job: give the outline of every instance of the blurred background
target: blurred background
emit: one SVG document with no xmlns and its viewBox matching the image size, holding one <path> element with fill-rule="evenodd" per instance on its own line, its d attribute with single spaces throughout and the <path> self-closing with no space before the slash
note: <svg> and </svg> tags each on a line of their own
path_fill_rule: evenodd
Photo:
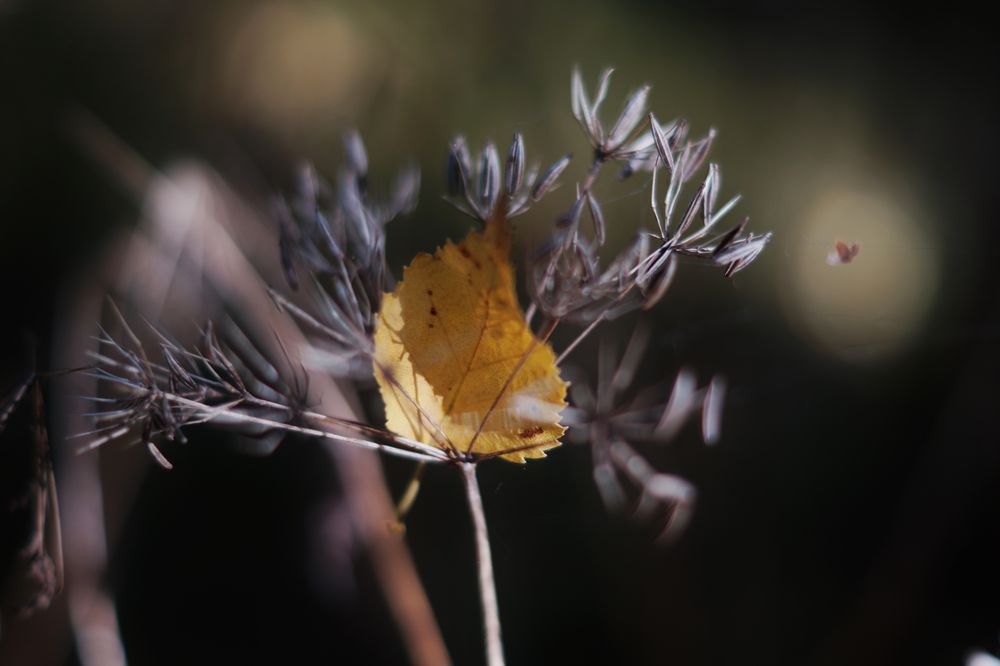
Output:
<svg viewBox="0 0 1000 666">
<path fill-rule="evenodd" d="M 998 150 L 994 39 L 987 24 L 961 7 L 881 12 L 852 1 L 807 8 L 796 2 L 526 2 L 229 2 L 89 0 L 71 3 L 0 0 L 0 267 L 5 381 L 25 360 L 33 337 L 41 368 L 62 367 L 61 350 L 93 332 L 69 327 L 84 297 L 110 288 L 122 235 L 158 215 L 155 181 L 162 173 L 193 195 L 215 186 L 262 218 L 271 195 L 287 190 L 302 159 L 333 177 L 347 129 L 359 128 L 369 149 L 374 187 L 385 187 L 401 165 L 416 163 L 423 175 L 420 206 L 388 229 L 388 255 L 396 275 L 414 254 L 463 235 L 470 223 L 441 200 L 448 141 L 463 132 L 472 146 L 524 133 L 529 159 L 549 163 L 568 150 L 577 155 L 560 191 L 519 223 L 524 249 L 543 236 L 585 169 L 588 147 L 569 110 L 569 72 L 578 63 L 590 87 L 604 66 L 615 66 L 607 114 L 643 81 L 653 84 L 651 106 L 661 120 L 683 114 L 696 134 L 719 128 L 712 159 L 723 168 L 723 197 L 740 192 L 753 231 L 775 233 L 760 260 L 730 281 L 697 265 L 682 265 L 673 289 L 652 316 L 654 338 L 643 380 L 662 381 L 688 365 L 703 379 L 722 372 L 730 385 L 720 446 L 705 448 L 692 427 L 670 448 L 648 453 L 658 468 L 683 475 L 697 486 L 700 499 L 690 528 L 675 545 L 657 546 L 654 525 L 606 512 L 591 481 L 589 450 L 565 445 L 542 464 L 483 466 L 482 483 L 494 554 L 509 663 L 748 664 L 962 664 L 969 649 L 997 649 L 1000 630 L 1000 425 L 994 415 L 1000 382 L 997 189 L 990 181 Z M 365 553 L 351 545 L 350 522 L 338 508 L 343 484 L 316 443 L 289 441 L 268 458 L 244 456 L 207 431 L 174 453 L 172 472 L 150 466 L 145 450 L 113 445 L 89 457 L 100 464 L 102 517 L 65 515 L 66 530 L 97 535 L 108 564 L 98 583 L 111 591 L 125 654 L 131 663 L 406 663 L 407 653 Z M 430 470 L 405 537 L 454 664 L 483 662 L 472 540 L 459 479 L 446 470 Z M 4 618 L 0 664 L 85 664 L 65 596 L 24 622 Z M 599 185 L 613 244 L 651 220 L 648 176 Z M 74 444 L 57 436 L 74 416 L 58 411 L 75 388 L 47 388 L 57 482 L 73 478 Z M 825 262 L 836 240 L 860 244 L 858 258 L 840 267 Z M 390 489 L 398 495 L 410 471 L 405 465 L 385 463 Z M 579 373 L 589 373 L 597 339 L 574 356 Z M 633 319 L 607 329 L 607 341 L 623 345 Z"/>
</svg>

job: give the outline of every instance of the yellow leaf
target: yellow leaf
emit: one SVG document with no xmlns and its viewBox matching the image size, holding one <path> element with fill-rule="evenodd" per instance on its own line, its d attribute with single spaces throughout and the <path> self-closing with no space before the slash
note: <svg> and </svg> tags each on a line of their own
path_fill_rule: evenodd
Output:
<svg viewBox="0 0 1000 666">
<path fill-rule="evenodd" d="M 375 334 L 375 373 L 386 407 L 387 427 L 397 434 L 464 454 L 470 447 L 474 454 L 500 454 L 515 462 L 544 457 L 543 450 L 557 446 L 565 429 L 559 422 L 559 412 L 565 406 L 566 384 L 560 377 L 552 348 L 533 334 L 518 303 L 510 260 L 510 228 L 506 218 L 496 215 L 482 232 L 471 232 L 457 245 L 449 242 L 432 255 L 421 253 L 411 262 L 395 292 L 385 295 Z"/>
</svg>

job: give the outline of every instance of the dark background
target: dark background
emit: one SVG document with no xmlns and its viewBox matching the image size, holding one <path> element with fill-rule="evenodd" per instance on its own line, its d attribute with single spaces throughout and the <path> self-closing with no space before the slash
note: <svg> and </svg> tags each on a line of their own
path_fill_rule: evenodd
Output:
<svg viewBox="0 0 1000 666">
<path fill-rule="evenodd" d="M 657 467 L 685 475 L 700 491 L 694 522 L 676 545 L 656 546 L 654 526 L 605 512 L 593 486 L 587 449 L 565 446 L 541 464 L 483 466 L 482 481 L 493 546 L 509 663 L 836 664 L 960 664 L 972 647 L 996 649 L 1000 622 L 1000 461 L 997 242 L 995 39 L 986 19 L 957 4 L 930 9 L 873 10 L 865 4 L 597 2 L 537 5 L 526 2 L 357 3 L 35 2 L 0 0 L 0 341 L 11 363 L 23 361 L 26 331 L 38 341 L 40 365 L 46 365 L 66 291 L 117 233 L 136 224 L 142 207 L 73 137 L 75 113 L 97 118 L 157 169 L 191 158 L 211 165 L 251 200 L 285 188 L 300 158 L 332 173 L 341 155 L 340 134 L 357 126 L 368 141 L 375 178 L 412 159 L 424 170 L 421 207 L 389 229 L 389 259 L 397 271 L 414 253 L 463 234 L 468 224 L 440 201 L 448 140 L 464 131 L 472 144 L 524 131 L 530 156 L 549 161 L 568 149 L 585 156 L 586 145 L 569 113 L 569 72 L 580 63 L 589 86 L 606 64 L 618 68 L 606 112 L 613 113 L 628 88 L 649 80 L 658 117 L 685 114 L 697 132 L 721 128 L 715 157 L 757 231 L 774 230 L 775 240 L 757 263 L 732 281 L 697 266 L 682 267 L 676 286 L 657 313 L 646 380 L 669 378 L 684 364 L 703 377 L 725 372 L 731 387 L 720 447 L 704 448 L 692 428 L 670 449 L 649 453 Z M 127 654 L 133 664 L 399 662 L 405 655 L 364 559 L 311 562 L 317 509 L 337 496 L 335 477 L 315 443 L 289 442 L 267 459 L 240 456 L 206 431 L 176 454 L 172 473 L 148 467 L 135 482 L 135 504 L 111 509 L 125 525 L 111 556 L 111 579 Z M 407 537 L 455 664 L 482 660 L 471 533 L 457 475 L 433 469 L 408 524 Z M 59 604 L 31 621 L 6 626 L 0 654 L 3 664 L 75 663 Z M 610 224 L 651 220 L 638 179 L 602 191 Z M 861 255 L 849 266 L 830 268 L 823 259 L 836 238 L 862 243 Z M 558 209 L 543 207 L 525 223 L 542 230 Z M 108 448 L 102 457 L 143 458 L 140 449 Z M 394 488 L 402 488 L 407 468 L 386 463 Z M 585 373 L 597 341 L 575 357 Z M 608 329 L 612 341 L 631 324 Z"/>
</svg>

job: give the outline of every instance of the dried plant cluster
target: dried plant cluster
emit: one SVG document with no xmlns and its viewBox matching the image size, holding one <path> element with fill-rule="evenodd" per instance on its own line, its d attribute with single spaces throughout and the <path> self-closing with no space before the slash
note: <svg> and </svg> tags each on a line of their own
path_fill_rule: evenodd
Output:
<svg viewBox="0 0 1000 666">
<path fill-rule="evenodd" d="M 599 118 L 613 72 L 609 68 L 601 76 L 591 99 L 577 70 L 571 78 L 572 112 L 592 147 L 592 158 L 565 210 L 523 268 L 530 296 L 525 319 L 545 342 L 559 325 L 579 327 L 575 340 L 558 352 L 557 365 L 603 322 L 658 304 L 668 289 L 682 259 L 709 262 L 731 276 L 752 263 L 771 237 L 747 232 L 747 218 L 721 231 L 722 223 L 739 201 L 738 195 L 720 204 L 721 174 L 717 164 L 705 164 L 716 132 L 693 140 L 683 119 L 662 123 L 647 108 L 649 85 L 633 92 L 610 127 Z M 429 464 L 452 464 L 465 470 L 477 533 L 485 541 L 473 466 L 505 452 L 487 454 L 408 439 L 378 426 L 311 411 L 304 378 L 287 359 L 269 358 L 230 322 L 204 327 L 201 345 L 189 348 L 156 331 L 158 352 L 151 355 L 121 317 L 117 335 L 102 332 L 94 372 L 109 389 L 93 399 L 101 404 L 87 449 L 128 435 L 147 446 L 161 466 L 171 467 L 164 441 L 183 443 L 186 427 L 209 422 L 275 440 L 289 432 L 334 440 Z M 367 382 L 378 367 L 373 338 L 384 295 L 393 290 L 394 280 L 385 260 L 386 224 L 415 207 L 420 178 L 414 169 L 403 171 L 386 201 L 375 200 L 368 190 L 368 161 L 361 139 L 353 133 L 346 139 L 346 162 L 331 184 L 304 168 L 295 194 L 274 204 L 281 260 L 291 293 L 272 291 L 274 302 L 293 316 L 310 340 L 310 348 L 297 356 L 344 380 Z M 618 363 L 609 349 L 601 351 L 596 387 L 575 381 L 562 419 L 572 442 L 590 442 L 596 484 L 609 507 L 623 507 L 634 497 L 640 513 L 660 506 L 666 519 L 664 536 L 674 536 L 690 515 L 695 490 L 683 479 L 653 470 L 636 446 L 669 442 L 687 419 L 700 410 L 704 440 L 712 444 L 718 437 L 724 383 L 718 377 L 699 390 L 690 372 L 680 372 L 665 403 L 626 402 L 650 332 L 640 328 Z M 567 154 L 544 170 L 528 165 L 523 137 L 516 133 L 504 160 L 491 142 L 474 158 L 462 136 L 453 140 L 448 159 L 448 199 L 459 210 L 485 224 L 494 217 L 520 217 L 554 189 L 572 161 Z M 656 229 L 638 229 L 633 240 L 611 260 L 603 259 L 607 225 L 627 222 L 607 219 L 593 188 L 612 163 L 623 178 L 648 177 Z M 479 550 L 490 664 L 502 662 L 491 575 L 482 580 L 489 565 L 487 542 Z M 686 185 L 698 179 L 689 197 Z"/>
</svg>

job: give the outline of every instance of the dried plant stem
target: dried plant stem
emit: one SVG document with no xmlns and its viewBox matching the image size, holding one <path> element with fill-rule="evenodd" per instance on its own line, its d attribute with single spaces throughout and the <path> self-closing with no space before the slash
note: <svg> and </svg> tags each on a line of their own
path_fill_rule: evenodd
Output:
<svg viewBox="0 0 1000 666">
<path fill-rule="evenodd" d="M 561 365 L 568 355 L 592 333 L 606 318 L 611 310 L 610 304 L 602 310 L 594 319 L 559 355 L 556 360 L 556 366 Z M 632 283 L 617 297 L 617 301 L 622 301 L 636 284 Z"/>
<path fill-rule="evenodd" d="M 604 162 L 604 158 L 600 155 L 596 155 L 582 183 L 578 185 L 576 199 L 574 204 L 571 208 L 566 217 L 573 229 L 572 234 L 575 238 L 577 228 L 579 223 L 579 213 L 582 209 L 581 205 L 588 197 L 599 179 L 601 168 Z"/>
<path fill-rule="evenodd" d="M 583 199 L 591 192 L 599 177 L 602 166 L 604 162 L 604 158 L 600 156 L 596 156 L 589 169 L 584 181 L 581 186 L 578 200 Z"/>
<path fill-rule="evenodd" d="M 342 435 L 331 431 L 285 423 L 234 411 L 235 405 L 212 406 L 174 394 L 162 392 L 161 397 L 171 402 L 197 410 L 205 421 L 226 420 L 255 424 L 278 429 L 311 437 L 338 441 L 368 450 L 379 450 L 390 454 L 423 462 L 443 462 L 443 459 L 423 454 L 418 451 L 408 451 L 397 449 L 359 438 Z M 316 412 L 307 411 L 302 414 L 309 418 L 320 419 L 344 424 L 344 421 Z M 277 407 L 281 405 L 264 401 L 258 401 Z M 425 447 L 428 452 L 436 452 L 432 447 Z M 412 446 L 424 446 L 418 442 L 414 442 Z"/>
<path fill-rule="evenodd" d="M 501 628 L 489 539 L 480 490 L 476 476 L 476 465 L 467 463 L 462 465 L 464 483 L 475 532 L 477 563 L 486 648 L 487 666 L 503 666 L 504 660 L 501 636 Z"/>
<path fill-rule="evenodd" d="M 423 462 L 418 462 L 408 484 L 396 507 L 396 514 L 397 522 L 401 525 L 415 501 L 420 489 L 421 481 L 427 464 Z"/>
<path fill-rule="evenodd" d="M 572 351 L 603 321 L 607 311 L 603 311 L 562 351 L 556 360 L 556 365 L 559 366 Z"/>
</svg>

